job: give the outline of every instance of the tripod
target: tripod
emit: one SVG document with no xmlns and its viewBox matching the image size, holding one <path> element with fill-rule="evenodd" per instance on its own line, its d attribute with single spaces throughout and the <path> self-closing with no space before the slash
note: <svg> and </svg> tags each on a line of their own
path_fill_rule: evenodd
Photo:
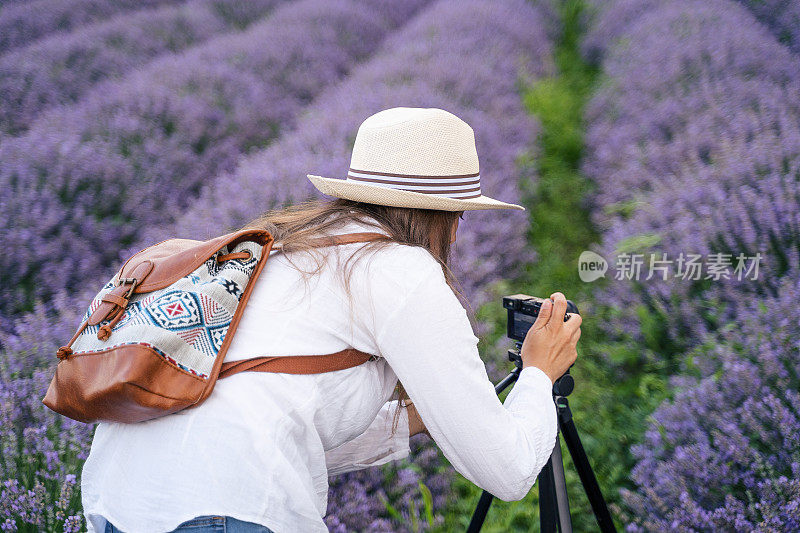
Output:
<svg viewBox="0 0 800 533">
<path fill-rule="evenodd" d="M 563 437 L 575 466 L 599 527 L 603 533 L 616 532 L 611 516 L 574 424 L 567 398 L 574 388 L 574 380 L 568 371 L 553 384 L 553 399 L 557 410 L 559 434 Z M 542 533 L 572 533 L 572 527 L 559 437 L 557 433 L 554 450 L 538 476 L 539 494 L 540 524 Z M 480 531 L 494 496 L 487 491 L 483 491 L 466 533 L 476 533 Z M 522 360 L 520 356 L 521 342 L 516 342 L 516 349 L 508 350 L 509 359 L 515 363 L 515 369 L 495 386 L 495 390 L 499 394 L 517 380 L 522 369 Z"/>
</svg>

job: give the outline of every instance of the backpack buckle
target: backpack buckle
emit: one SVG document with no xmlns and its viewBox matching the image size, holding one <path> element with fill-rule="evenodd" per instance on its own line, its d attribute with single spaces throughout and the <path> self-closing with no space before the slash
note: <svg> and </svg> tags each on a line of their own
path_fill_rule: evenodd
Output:
<svg viewBox="0 0 800 533">
<path fill-rule="evenodd" d="M 132 277 L 130 278 L 119 278 L 117 287 L 125 284 L 129 283 L 131 284 L 130 288 L 124 297 L 126 299 L 130 299 L 136 287 L 140 283 L 137 278 Z"/>
</svg>

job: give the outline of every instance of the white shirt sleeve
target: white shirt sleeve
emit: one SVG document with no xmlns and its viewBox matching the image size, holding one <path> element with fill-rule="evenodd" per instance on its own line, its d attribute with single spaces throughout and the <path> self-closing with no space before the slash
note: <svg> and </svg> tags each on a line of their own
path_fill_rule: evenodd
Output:
<svg viewBox="0 0 800 533">
<path fill-rule="evenodd" d="M 329 475 L 335 475 L 382 464 L 407 457 L 410 453 L 409 444 L 409 426 L 407 410 L 401 408 L 395 434 L 391 436 L 391 429 L 395 410 L 398 402 L 396 400 L 385 403 L 374 420 L 364 433 L 353 439 L 325 452 L 325 457 Z"/>
<path fill-rule="evenodd" d="M 503 404 L 497 396 L 477 349 L 478 338 L 474 335 L 466 312 L 446 282 L 440 265 L 425 251 L 428 259 L 414 263 L 414 280 L 420 280 L 413 288 L 389 298 L 380 290 L 374 291 L 371 303 L 375 308 L 376 344 L 408 393 L 430 434 L 455 469 L 476 485 L 505 501 L 520 500 L 526 496 L 553 449 L 556 437 L 556 411 L 551 394 L 552 383 L 544 372 L 534 366 L 525 368 Z M 397 276 L 397 269 L 389 264 L 385 276 Z"/>
</svg>

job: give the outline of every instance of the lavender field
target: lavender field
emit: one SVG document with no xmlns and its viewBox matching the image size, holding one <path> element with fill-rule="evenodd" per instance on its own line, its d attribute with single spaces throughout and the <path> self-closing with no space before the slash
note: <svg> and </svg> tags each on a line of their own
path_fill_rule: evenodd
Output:
<svg viewBox="0 0 800 533">
<path fill-rule="evenodd" d="M 634 2 L 623 0 L 598 8 L 583 49 L 587 58 L 598 63 L 605 78 L 587 107 L 586 157 L 581 168 L 598 187 L 590 202 L 593 219 L 603 238 L 596 249 L 606 256 L 633 251 L 658 259 L 694 255 L 719 258 L 699 276 L 660 276 L 647 281 L 627 278 L 608 284 L 596 297 L 612 304 L 616 311 L 605 325 L 608 336 L 642 347 L 639 361 L 627 361 L 620 372 L 637 372 L 647 357 L 659 360 L 671 383 L 667 400 L 653 414 L 641 443 L 633 446 L 632 486 L 622 490 L 634 531 L 794 531 L 800 527 L 800 336 L 800 316 L 792 302 L 797 296 L 800 241 L 800 66 L 796 39 L 800 26 L 796 6 L 770 10 L 759 3 L 672 1 Z M 759 276 L 737 274 L 737 257 L 761 257 Z"/>
<path fill-rule="evenodd" d="M 0 247 L 0 433 L 0 531 L 84 531 L 79 480 L 95 427 L 58 416 L 40 404 L 57 363 L 55 351 L 71 337 L 90 298 L 130 254 L 167 237 L 208 238 L 226 232 L 277 206 L 320 196 L 304 175 L 346 176 L 354 133 L 366 116 L 394 106 L 440 107 L 461 116 L 476 130 L 483 194 L 525 205 L 528 211 L 471 211 L 460 224 L 454 252 L 455 271 L 477 315 L 476 331 L 489 374 L 495 381 L 510 371 L 501 296 L 518 292 L 545 296 L 558 289 L 577 302 L 585 316 L 572 402 L 577 424 L 620 531 L 800 531 L 800 222 L 800 9 L 795 2 L 716 0 L 267 0 L 104 1 L 96 0 L 0 0 Z M 429 437 L 412 436 L 410 459 L 331 478 L 326 523 L 331 531 L 464 531 L 481 491 L 455 472 Z M 538 531 L 536 489 L 520 502 L 495 501 L 483 531 Z M 575 530 L 595 530 L 591 513 L 569 464 L 568 480 Z M 609 262 L 605 278 L 589 282 L 579 276 L 579 254 L 591 250 Z M 697 276 L 685 275 L 701 259 Z"/>
</svg>

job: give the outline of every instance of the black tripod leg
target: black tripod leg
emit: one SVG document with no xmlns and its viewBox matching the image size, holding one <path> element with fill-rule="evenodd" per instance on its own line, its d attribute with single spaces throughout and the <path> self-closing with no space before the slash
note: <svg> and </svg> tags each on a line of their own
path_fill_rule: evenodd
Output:
<svg viewBox="0 0 800 533">
<path fill-rule="evenodd" d="M 547 533 L 557 532 L 558 524 L 557 515 L 558 511 L 556 499 L 554 475 L 553 474 L 552 455 L 540 472 L 537 478 L 539 488 L 540 532 Z"/>
<path fill-rule="evenodd" d="M 493 495 L 487 491 L 483 491 L 469 525 L 467 529 L 467 533 L 478 533 L 481 529 L 490 506 L 493 500 Z"/>
<path fill-rule="evenodd" d="M 554 484 L 554 492 L 556 500 L 557 512 L 559 524 L 559 531 L 562 533 L 572 533 L 571 518 L 562 456 L 559 439 L 557 437 L 555 446 L 550 459 Z"/>
<path fill-rule="evenodd" d="M 574 424 L 566 396 L 559 395 L 571 393 L 571 386 L 569 391 L 553 395 L 557 409 L 560 433 L 563 437 L 573 461 L 600 529 L 604 533 L 617 533 L 609 511 Z M 539 488 L 539 500 L 541 533 L 557 532 L 572 533 L 571 520 L 559 439 L 557 438 L 553 452 L 537 477 Z M 468 533 L 479 533 L 493 498 L 491 494 L 484 490 L 468 528 Z M 498 394 L 518 378 L 521 371 L 521 362 L 517 367 L 494 388 Z M 519 353 L 510 351 L 510 356 Z"/>
<path fill-rule="evenodd" d="M 560 429 L 593 511 L 600 529 L 604 533 L 616 532 L 611 516 L 578 434 L 577 429 L 571 417 L 563 417 L 559 416 Z"/>
</svg>

